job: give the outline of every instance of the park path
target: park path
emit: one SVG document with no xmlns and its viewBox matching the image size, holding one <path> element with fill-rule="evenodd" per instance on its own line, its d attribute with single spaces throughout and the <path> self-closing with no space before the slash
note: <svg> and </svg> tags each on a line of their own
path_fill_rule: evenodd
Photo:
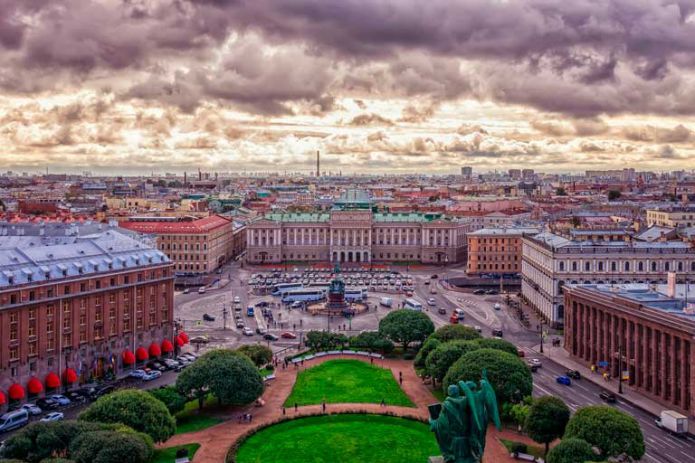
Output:
<svg viewBox="0 0 695 463">
<path fill-rule="evenodd" d="M 268 382 L 261 398 L 266 402 L 263 407 L 248 406 L 243 408 L 234 409 L 234 417 L 248 412 L 254 416 L 251 423 L 240 423 L 234 418 L 212 427 L 200 431 L 176 435 L 160 446 L 169 447 L 192 443 L 197 443 L 201 446 L 193 458 L 193 463 L 224 463 L 229 448 L 240 438 L 267 424 L 282 420 L 284 412 L 288 418 L 323 414 L 322 405 L 301 406 L 296 410 L 292 407 L 283 410 L 283 404 L 290 393 L 299 372 L 323 362 L 340 358 L 355 359 L 369 362 L 367 358 L 345 355 L 331 355 L 310 360 L 296 367 L 290 364 L 286 370 L 279 366 L 275 372 L 276 378 Z M 343 413 L 350 412 L 361 413 L 390 414 L 406 418 L 424 419 L 428 417 L 427 405 L 436 402 L 429 389 L 416 374 L 411 361 L 396 359 L 374 359 L 373 364 L 391 370 L 397 382 L 401 373 L 403 378 L 402 388 L 416 407 L 385 406 L 359 403 L 327 404 L 325 413 Z M 505 438 L 520 441 L 526 441 L 522 436 L 504 430 L 500 433 L 490 427 L 484 463 L 503 463 L 511 460 L 508 454 L 495 438 L 500 434 Z"/>
</svg>

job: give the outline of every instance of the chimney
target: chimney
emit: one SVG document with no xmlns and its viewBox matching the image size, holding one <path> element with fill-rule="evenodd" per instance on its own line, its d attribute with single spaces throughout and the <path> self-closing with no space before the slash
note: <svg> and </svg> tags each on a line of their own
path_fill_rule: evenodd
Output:
<svg viewBox="0 0 695 463">
<path fill-rule="evenodd" d="M 667 275 L 667 296 L 671 298 L 675 298 L 676 294 L 676 288 L 677 274 L 674 272 L 668 272 Z"/>
</svg>

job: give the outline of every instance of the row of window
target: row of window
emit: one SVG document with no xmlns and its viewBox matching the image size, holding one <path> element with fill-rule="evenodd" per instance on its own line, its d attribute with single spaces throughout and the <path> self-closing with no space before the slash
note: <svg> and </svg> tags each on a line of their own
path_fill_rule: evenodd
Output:
<svg viewBox="0 0 695 463">
<path fill-rule="evenodd" d="M 605 271 L 609 269 L 612 272 L 623 271 L 628 272 L 634 270 L 641 272 L 648 268 L 652 272 L 663 271 L 667 272 L 672 271 L 677 271 L 681 272 L 686 270 L 686 264 L 682 261 L 677 261 L 674 266 L 670 261 L 664 261 L 661 269 L 656 261 L 651 261 L 647 266 L 647 262 L 639 261 L 634 267 L 630 261 L 625 261 L 620 270 L 618 262 L 611 261 L 609 265 L 605 265 L 604 261 L 597 261 L 595 267 L 591 261 L 585 261 L 583 267 L 583 271 Z M 579 271 L 581 265 L 576 261 L 571 261 L 571 271 Z M 565 271 L 566 266 L 564 261 L 560 261 L 558 266 L 560 271 Z M 695 261 L 690 263 L 690 271 L 695 271 Z"/>
</svg>

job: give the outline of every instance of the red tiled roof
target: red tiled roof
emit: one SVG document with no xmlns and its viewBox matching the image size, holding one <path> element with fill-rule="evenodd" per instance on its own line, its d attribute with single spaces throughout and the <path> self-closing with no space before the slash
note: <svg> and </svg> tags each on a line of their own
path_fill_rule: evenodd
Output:
<svg viewBox="0 0 695 463">
<path fill-rule="evenodd" d="M 119 222 L 119 226 L 126 229 L 142 233 L 151 234 L 200 234 L 209 232 L 217 228 L 230 224 L 232 221 L 220 216 L 215 215 L 192 221 L 179 221 L 169 222 L 147 221 L 123 221 Z"/>
</svg>

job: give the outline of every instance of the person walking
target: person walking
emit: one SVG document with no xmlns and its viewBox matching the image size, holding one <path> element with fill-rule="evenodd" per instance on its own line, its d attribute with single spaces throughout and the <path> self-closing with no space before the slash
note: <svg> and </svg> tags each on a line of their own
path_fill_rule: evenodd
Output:
<svg viewBox="0 0 695 463">
<path fill-rule="evenodd" d="M 296 401 L 294 404 L 294 407 L 295 413 L 298 412 L 298 405 Z"/>
<path fill-rule="evenodd" d="M 380 404 L 381 407 L 386 407 L 385 399 L 383 397 Z"/>
<path fill-rule="evenodd" d="M 402 387 L 403 382 L 403 378 L 402 371 L 399 371 L 399 383 Z"/>
<path fill-rule="evenodd" d="M 325 398 L 322 402 L 322 410 L 324 414 L 326 411 L 326 405 Z"/>
</svg>

